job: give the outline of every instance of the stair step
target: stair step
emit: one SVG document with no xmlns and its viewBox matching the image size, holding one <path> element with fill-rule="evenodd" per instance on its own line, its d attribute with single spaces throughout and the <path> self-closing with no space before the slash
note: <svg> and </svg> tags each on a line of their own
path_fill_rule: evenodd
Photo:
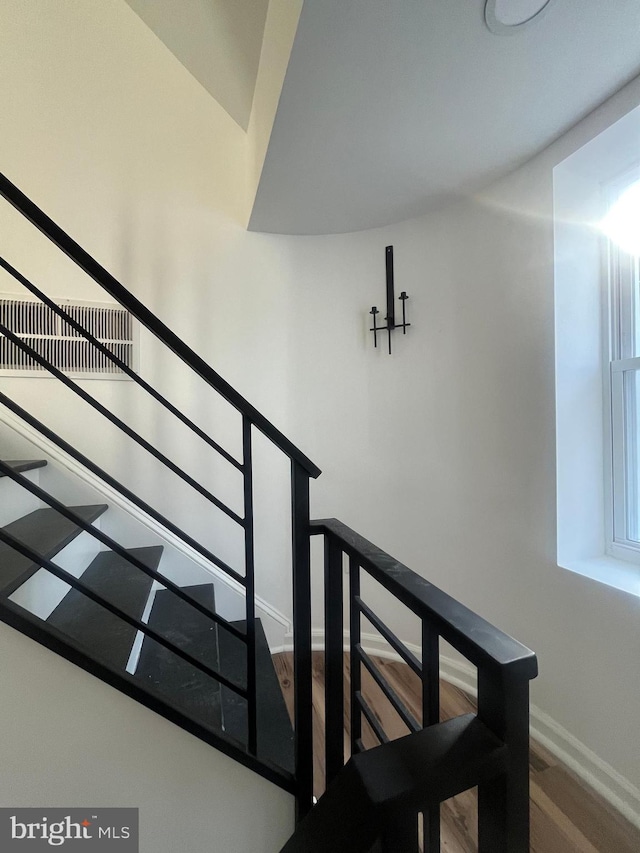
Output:
<svg viewBox="0 0 640 853">
<path fill-rule="evenodd" d="M 43 460 L 3 460 L 3 468 L 0 472 L 0 528 L 7 525 L 35 510 L 46 505 L 20 482 L 13 479 L 11 475 L 15 472 L 31 484 L 38 484 L 40 469 L 47 463 Z M 10 470 L 6 474 L 4 470 L 5 466 Z"/>
<path fill-rule="evenodd" d="M 247 701 L 198 670 L 149 638 L 145 637 L 136 674 L 154 693 L 196 721 L 246 746 L 247 742 Z M 169 640 L 236 683 L 246 683 L 246 646 L 242 641 L 183 602 L 168 590 L 157 592 L 148 624 Z M 292 772 L 294 768 L 293 730 L 260 620 L 256 620 L 258 731 L 258 756 Z M 184 587 L 187 593 L 213 610 L 215 606 L 213 584 Z M 231 623 L 244 632 L 245 622 Z"/>
<path fill-rule="evenodd" d="M 44 460 L 3 460 L 4 464 L 12 468 L 17 473 L 22 473 L 46 466 L 48 461 Z M 7 476 L 4 472 L 0 471 L 0 478 Z"/>
<path fill-rule="evenodd" d="M 46 621 L 75 640 L 90 653 L 119 669 L 125 669 L 138 630 L 72 588 Z M 141 619 L 154 580 L 112 551 L 99 552 L 80 579 L 95 592 L 133 618 Z M 162 545 L 127 549 L 129 554 L 151 568 L 157 569 L 163 550 Z"/>
<path fill-rule="evenodd" d="M 290 772 L 295 771 L 293 730 L 280 685 L 274 668 L 270 651 L 261 621 L 256 619 L 257 701 L 258 758 L 267 760 Z M 246 746 L 248 737 L 247 701 L 222 685 L 221 693 L 224 733 Z M 244 643 L 219 626 L 218 635 L 221 674 L 246 684 L 246 648 Z M 246 628 L 245 621 L 231 623 L 244 632 Z"/>
<path fill-rule="evenodd" d="M 51 559 L 82 532 L 81 528 L 51 508 L 36 510 L 21 518 L 7 525 L 2 529 L 29 547 L 44 558 Z M 0 589 L 3 595 L 8 596 L 37 571 L 41 564 L 33 562 L 5 543 L 0 541 Z M 92 523 L 104 513 L 108 507 L 105 503 L 99 505 L 77 506 L 69 508 L 86 522 Z"/>
<path fill-rule="evenodd" d="M 299 824 L 294 833 L 280 853 L 323 853 L 328 850 L 370 851 L 381 831 L 391 808 L 400 814 L 424 811 L 464 791 L 495 778 L 504 771 L 507 764 L 507 748 L 474 714 L 454 718 L 355 755 L 337 775 L 318 802 Z"/>
<path fill-rule="evenodd" d="M 146 687 L 159 697 L 197 722 L 217 732 L 221 731 L 220 684 L 150 638 L 145 637 L 135 675 Z M 168 590 L 160 590 L 156 594 L 148 622 L 149 626 L 180 648 L 214 669 L 219 670 L 217 639 L 218 625 Z M 215 607 L 214 589 L 212 583 L 183 587 L 185 592 L 202 604 L 214 611 Z"/>
</svg>

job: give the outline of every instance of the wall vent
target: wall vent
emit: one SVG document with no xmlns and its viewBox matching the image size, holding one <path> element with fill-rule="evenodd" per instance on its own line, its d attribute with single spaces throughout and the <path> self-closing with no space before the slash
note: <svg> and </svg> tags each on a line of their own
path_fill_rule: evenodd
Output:
<svg viewBox="0 0 640 853">
<path fill-rule="evenodd" d="M 94 378 L 129 379 L 124 372 L 48 306 L 34 299 L 17 298 L 0 294 L 0 323 L 64 373 L 74 378 Z M 52 300 L 131 369 L 138 371 L 138 325 L 130 313 L 119 305 L 61 299 Z M 50 373 L 0 332 L 0 376 L 46 376 Z"/>
</svg>

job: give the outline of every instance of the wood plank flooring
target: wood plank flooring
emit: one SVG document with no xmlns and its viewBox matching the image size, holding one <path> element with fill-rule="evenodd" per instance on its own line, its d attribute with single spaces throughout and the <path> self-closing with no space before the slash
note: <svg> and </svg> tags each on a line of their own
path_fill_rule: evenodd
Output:
<svg viewBox="0 0 640 853">
<path fill-rule="evenodd" d="M 539 744 L 532 740 L 530 757 L 531 803 L 531 853 L 640 853 L 640 831 L 629 823 Z M 477 853 L 477 799 L 475 790 L 470 790 L 441 804 L 442 834 L 441 853 Z M 313 656 L 314 772 L 314 789 L 317 797 L 324 791 L 323 729 L 324 725 L 324 681 L 322 652 Z M 404 664 L 378 658 L 376 664 L 416 717 L 421 715 L 421 692 L 418 677 Z M 390 738 L 403 737 L 408 731 L 368 673 L 363 669 L 362 677 L 363 693 Z M 441 681 L 441 720 L 475 711 L 474 700 L 456 687 Z M 293 666 L 291 653 L 276 654 L 273 659 L 290 715 L 293 711 Z M 348 656 L 345 657 L 345 760 L 349 757 Z M 377 740 L 365 722 L 363 726 L 363 739 L 367 747 L 377 746 Z"/>
</svg>

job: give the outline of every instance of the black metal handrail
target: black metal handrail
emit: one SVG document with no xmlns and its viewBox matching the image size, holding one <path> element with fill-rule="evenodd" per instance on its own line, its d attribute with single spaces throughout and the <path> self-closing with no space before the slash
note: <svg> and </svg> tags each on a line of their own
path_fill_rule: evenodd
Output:
<svg viewBox="0 0 640 853">
<path fill-rule="evenodd" d="M 73 380 L 42 355 L 33 347 L 17 336 L 5 325 L 0 322 L 0 333 L 84 401 L 119 429 L 193 489 L 224 513 L 240 526 L 244 526 L 245 520 L 241 517 L 192 477 L 106 407 L 100 403 Z"/>
<path fill-rule="evenodd" d="M 309 479 L 320 475 L 320 470 L 287 438 L 52 220 L 1 173 L 0 194 L 107 293 L 121 305 L 210 387 L 242 414 L 242 462 L 238 460 L 127 365 L 114 353 L 7 261 L 0 258 L 0 266 L 106 358 L 241 473 L 243 477 L 243 516 L 239 515 L 98 401 L 5 325 L 0 324 L 0 334 L 66 386 L 202 496 L 242 527 L 244 536 L 244 576 L 109 474 L 4 394 L 0 394 L 0 403 L 184 543 L 224 572 L 244 588 L 246 627 L 242 633 L 218 617 L 214 620 L 245 642 L 247 669 L 248 753 L 255 757 L 258 751 L 254 532 L 253 520 L 252 428 L 256 428 L 291 460 L 292 531 L 292 559 L 294 599 L 295 715 L 296 791 L 299 815 L 304 814 L 312 804 L 311 657 L 309 510 Z M 40 636 L 41 631 L 25 617 L 11 612 L 11 618 L 28 628 L 28 634 Z M 82 520 L 58 502 L 56 508 L 86 531 Z M 135 565 L 109 537 L 98 537 L 103 543 Z M 269 778 L 274 778 L 267 761 L 261 760 L 254 767 Z M 55 507 L 50 496 L 43 500 Z M 159 582 L 172 588 L 160 575 Z M 200 609 L 195 601 L 188 602 Z"/>
<path fill-rule="evenodd" d="M 4 258 L 0 257 L 0 266 L 80 335 L 120 370 L 144 390 L 228 462 L 241 471 L 243 467 L 242 463 L 237 460 L 210 436 L 168 400 L 155 388 L 147 382 L 104 344 L 100 341 L 78 322 L 62 306 L 58 305 L 52 300 L 37 286 L 23 275 Z"/>
<path fill-rule="evenodd" d="M 43 568 L 81 593 L 86 597 L 167 649 L 198 670 L 231 690 L 236 694 L 246 699 L 249 695 L 246 688 L 232 681 L 217 671 L 164 637 L 139 619 L 131 616 L 96 592 L 85 583 L 57 565 L 51 560 L 39 554 L 35 550 L 7 532 L 4 528 L 0 528 L 0 540 L 29 560 L 34 566 Z"/>
<path fill-rule="evenodd" d="M 72 522 L 76 526 L 88 533 L 128 563 L 154 580 L 158 582 L 200 613 L 222 627 L 243 642 L 247 642 L 246 634 L 215 612 L 206 607 L 161 573 L 142 562 L 129 551 L 109 536 L 44 490 L 1 460 L 0 461 L 0 473 L 9 478 Z"/>
<path fill-rule="evenodd" d="M 362 694 L 361 666 L 365 667 L 410 733 L 407 740 L 422 735 L 421 729 L 434 729 L 433 742 L 438 742 L 439 721 L 439 637 L 443 638 L 478 668 L 478 720 L 504 749 L 504 765 L 493 777 L 479 777 L 470 782 L 452 764 L 449 775 L 460 786 L 457 792 L 479 785 L 479 853 L 529 853 L 528 709 L 530 680 L 537 676 L 537 662 L 535 654 L 338 520 L 324 519 L 310 522 L 310 532 L 325 538 L 325 611 L 324 615 L 325 679 L 325 772 L 329 803 L 344 787 L 344 672 L 343 555 L 350 557 L 348 574 L 351 735 L 351 752 L 354 757 L 365 751 L 362 735 L 362 718 L 368 722 L 382 750 L 392 746 L 382 724 L 374 716 Z M 402 701 L 362 645 L 361 616 L 365 616 L 396 652 L 422 680 L 422 719 L 420 723 Z M 392 596 L 420 618 L 422 626 L 422 657 L 420 661 L 361 597 L 361 576 L 363 572 L 384 587 Z M 286 850 L 334 851 L 339 848 L 339 832 L 328 831 L 326 847 L 318 839 L 309 847 L 309 832 L 323 832 L 323 819 L 312 814 L 297 839 Z M 431 793 L 416 810 L 424 813 L 424 849 L 432 851 L 440 850 L 439 800 Z M 397 838 L 381 850 L 418 852 L 417 817 L 415 807 L 401 815 L 402 843 Z"/>
<path fill-rule="evenodd" d="M 535 653 L 472 611 L 337 519 L 320 519 L 310 521 L 311 535 L 326 534 L 346 553 L 354 557 L 372 577 L 391 592 L 402 603 L 415 612 L 428 618 L 440 635 L 476 666 L 487 666 L 532 679 L 537 675 L 537 662 Z"/>
<path fill-rule="evenodd" d="M 0 403 L 19 417 L 23 421 L 31 426 L 70 457 L 74 459 L 125 498 L 176 536 L 185 544 L 189 546 L 212 563 L 222 569 L 244 587 L 245 578 L 225 563 L 213 553 L 126 487 L 44 424 L 6 395 L 0 392 Z"/>
<path fill-rule="evenodd" d="M 524 853 L 528 848 L 528 681 L 538 673 L 534 654 L 334 518 L 309 523 L 309 479 L 319 476 L 320 470 L 287 438 L 1 173 L 0 195 L 205 382 L 242 414 L 242 462 L 235 458 L 4 259 L 0 265 L 195 434 L 243 473 L 243 516 L 235 512 L 1 323 L 2 334 L 244 529 L 244 577 L 2 393 L 0 402 L 84 467 L 245 588 L 246 631 L 242 633 L 183 593 L 176 585 L 142 563 L 45 492 L 23 482 L 2 463 L 4 472 L 128 561 L 246 643 L 247 669 L 246 686 L 236 684 L 106 600 L 84 583 L 0 529 L 0 540 L 112 613 L 248 701 L 248 753 L 259 770 L 256 695 L 255 557 L 254 553 L 252 428 L 258 429 L 291 460 L 291 498 L 294 628 L 295 756 L 296 766 L 294 783 L 262 761 L 264 775 L 296 793 L 299 818 L 311 810 L 313 789 L 310 533 L 325 535 L 325 761 L 328 786 L 342 775 L 344 761 L 343 612 L 343 554 L 349 555 L 349 649 L 351 657 L 351 747 L 354 758 L 363 758 L 362 722 L 364 717 L 387 754 L 411 753 L 415 742 L 396 748 L 362 694 L 361 669 L 364 665 L 419 743 L 456 744 L 473 732 L 480 762 L 488 760 L 492 772 L 479 778 L 479 844 L 481 853 Z M 478 668 L 478 718 L 437 730 L 439 713 L 439 637 L 444 638 Z M 422 720 L 416 720 L 363 647 L 360 623 L 363 615 L 422 680 Z M 420 661 L 359 594 L 362 571 L 371 576 L 422 620 L 422 657 Z M 438 797 L 431 791 L 425 802 L 425 839 L 429 850 L 439 849 Z M 4 602 L 7 617 L 36 638 L 42 637 L 42 628 Z M 112 671 L 103 677 L 139 697 L 139 692 Z M 403 832 L 403 850 L 418 850 L 411 830 Z M 86 666 L 78 649 L 70 653 Z M 216 735 L 209 738 L 228 751 Z M 445 777 L 439 793 L 448 790 Z M 491 748 L 486 754 L 479 749 L 482 744 Z"/>
<path fill-rule="evenodd" d="M 295 461 L 311 478 L 317 478 L 322 471 L 280 431 L 142 303 L 133 295 L 4 175 L 0 173 L 0 194 L 91 278 L 124 307 L 156 337 L 160 340 L 209 385 L 233 406 L 249 418 L 250 422 L 291 459 Z"/>
</svg>

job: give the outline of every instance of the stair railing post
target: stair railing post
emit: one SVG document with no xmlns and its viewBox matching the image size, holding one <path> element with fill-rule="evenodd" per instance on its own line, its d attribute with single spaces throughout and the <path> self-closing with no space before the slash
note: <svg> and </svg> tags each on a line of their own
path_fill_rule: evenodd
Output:
<svg viewBox="0 0 640 853">
<path fill-rule="evenodd" d="M 350 738 L 351 754 L 355 755 L 357 751 L 357 743 L 362 737 L 362 715 L 357 696 L 361 690 L 361 661 L 357 651 L 361 641 L 361 629 L 360 612 L 357 601 L 360 595 L 360 568 L 356 558 L 350 555 L 349 564 L 349 634 L 350 712 Z"/>
<path fill-rule="evenodd" d="M 293 590 L 294 670 L 294 720 L 295 768 L 297 787 L 297 820 L 302 819 L 310 810 L 313 804 L 313 756 L 311 600 L 310 529 L 309 498 L 309 475 L 298 462 L 292 460 L 292 542 Z"/>
<path fill-rule="evenodd" d="M 325 623 L 325 772 L 327 788 L 344 767 L 344 654 L 342 548 L 328 532 L 325 537 L 324 583 Z"/>
<path fill-rule="evenodd" d="M 380 839 L 379 853 L 419 853 L 420 849 L 419 841 L 418 816 L 415 811 L 407 810 L 408 811 L 392 812 L 384 818 L 384 827 Z M 425 853 L 432 853 L 432 849 L 425 845 Z"/>
<path fill-rule="evenodd" d="M 252 454 L 251 422 L 245 413 L 243 417 L 244 517 L 245 562 L 245 590 L 247 677 L 246 685 L 248 696 L 247 702 L 248 712 L 248 733 L 247 744 L 248 752 L 253 755 L 257 755 L 257 686 L 256 653 L 255 600 L 255 571 L 254 546 Z"/>
<path fill-rule="evenodd" d="M 423 716 L 422 723 L 424 727 L 439 723 L 440 714 L 439 636 L 426 617 L 422 619 L 422 704 Z M 438 803 L 423 813 L 423 826 L 424 848 L 427 853 L 440 853 L 440 807 Z"/>
<path fill-rule="evenodd" d="M 478 785 L 478 853 L 529 853 L 530 818 L 529 805 L 529 678 L 512 676 L 503 670 L 478 668 L 478 716 L 508 747 L 507 770 L 493 781 Z"/>
</svg>

